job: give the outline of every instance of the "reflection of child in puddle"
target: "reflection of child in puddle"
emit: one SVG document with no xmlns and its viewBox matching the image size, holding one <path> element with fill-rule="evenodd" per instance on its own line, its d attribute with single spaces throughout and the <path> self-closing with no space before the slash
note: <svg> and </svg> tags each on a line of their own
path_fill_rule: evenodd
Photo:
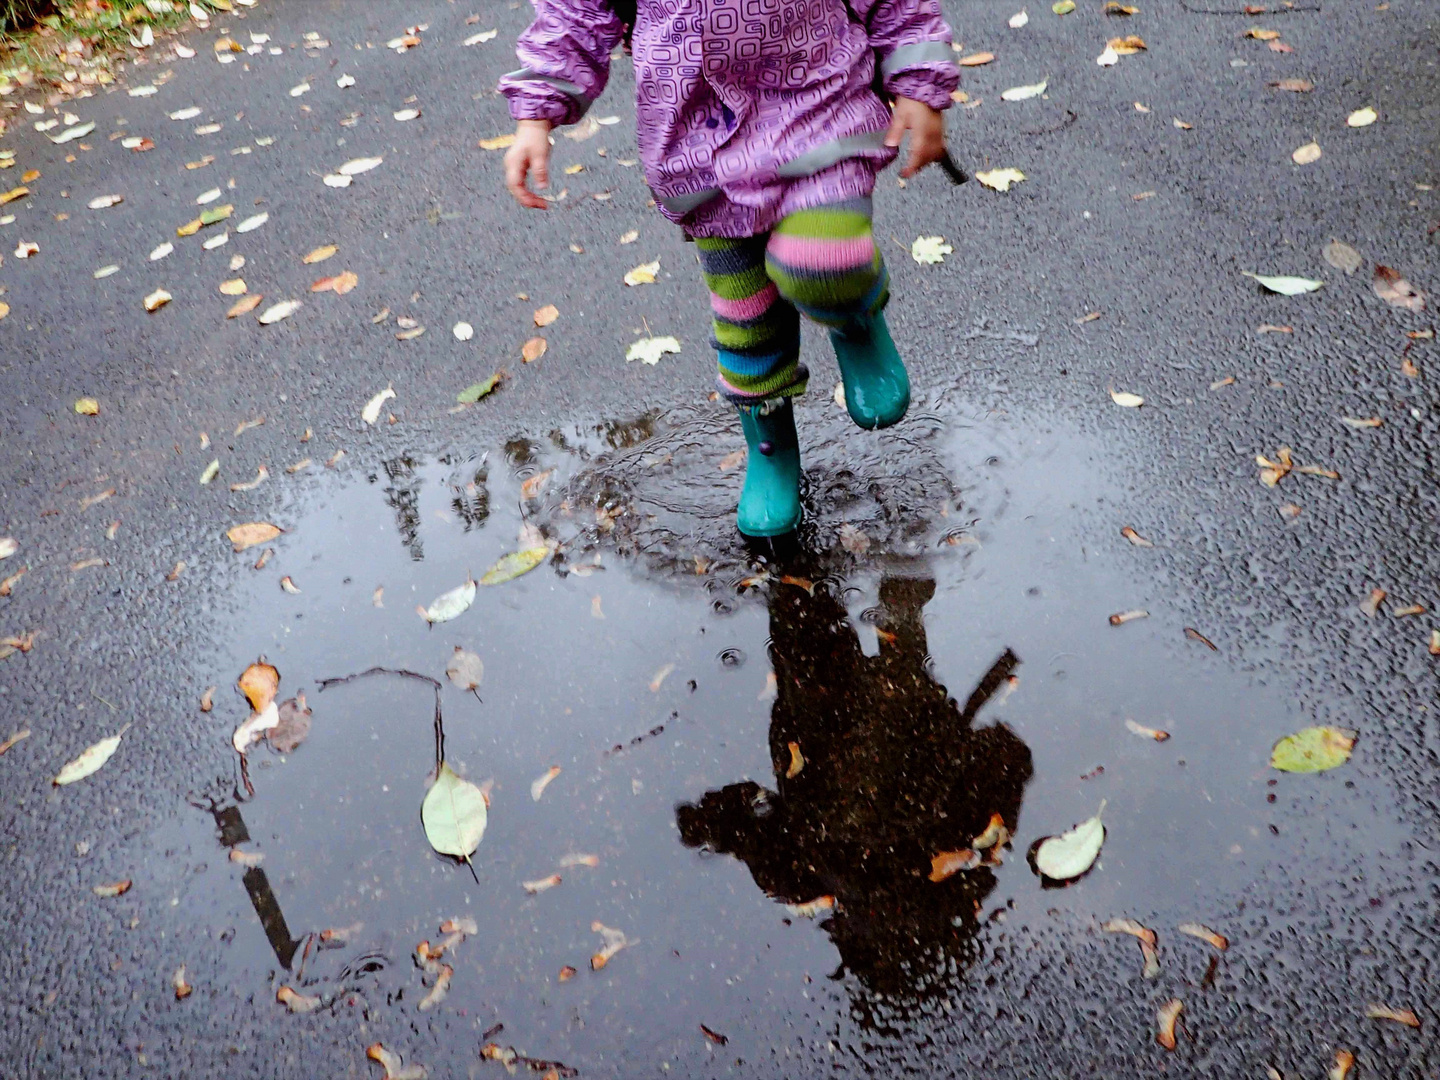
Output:
<svg viewBox="0 0 1440 1080">
<path fill-rule="evenodd" d="M 840 602 L 820 585 L 813 596 L 794 586 L 780 586 L 770 600 L 771 653 L 779 692 L 771 712 L 770 743 L 777 788 L 772 793 L 752 782 L 728 785 L 676 810 L 683 843 L 741 858 L 765 893 L 794 905 L 832 894 L 839 908 L 826 924 L 846 967 L 876 993 L 913 997 L 948 960 L 965 961 L 981 904 L 996 882 L 986 865 L 931 882 L 932 858 L 940 852 L 972 847 L 996 813 L 1013 832 L 1031 767 L 1030 752 L 1003 723 L 973 728 L 974 716 L 1019 662 L 1007 650 L 961 708 L 929 674 L 922 609 L 935 592 L 934 580 L 891 576 L 880 584 L 879 654 L 867 658 Z"/>
<path fill-rule="evenodd" d="M 638 142 L 644 173 L 660 213 L 693 239 L 712 303 L 719 393 L 737 406 L 750 455 L 737 517 L 741 533 L 754 537 L 783 536 L 798 525 L 800 460 L 791 399 L 805 391 L 808 373 L 799 360 L 801 312 L 829 331 L 843 378 L 848 411 L 860 428 L 875 429 L 898 423 L 911 401 L 908 375 L 884 321 L 890 278 L 873 237 L 871 197 L 877 174 L 894 160 L 903 138 L 910 138 L 903 177 L 945 157 L 943 117 L 960 76 L 937 0 L 612 0 L 535 0 L 536 18 L 516 44 L 522 67 L 500 81 L 518 127 L 506 160 L 506 184 L 520 205 L 544 210 L 548 203 L 528 186 L 548 187 L 551 128 L 580 121 L 604 88 L 625 21 L 632 23 Z"/>
</svg>

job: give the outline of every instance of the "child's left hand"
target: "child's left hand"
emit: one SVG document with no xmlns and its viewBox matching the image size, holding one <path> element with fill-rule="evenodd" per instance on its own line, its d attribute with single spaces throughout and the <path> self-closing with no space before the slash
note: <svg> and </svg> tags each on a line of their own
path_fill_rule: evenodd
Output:
<svg viewBox="0 0 1440 1080">
<path fill-rule="evenodd" d="M 941 159 L 945 152 L 945 138 L 943 114 L 916 100 L 897 96 L 894 105 L 891 124 L 885 136 L 885 145 L 898 148 L 907 132 L 910 137 L 909 158 L 899 174 L 907 179 L 924 167 Z"/>
</svg>

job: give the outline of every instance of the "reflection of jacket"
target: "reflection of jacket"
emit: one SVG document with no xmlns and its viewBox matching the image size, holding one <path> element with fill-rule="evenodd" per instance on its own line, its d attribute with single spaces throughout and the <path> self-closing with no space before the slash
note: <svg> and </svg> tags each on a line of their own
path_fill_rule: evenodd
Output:
<svg viewBox="0 0 1440 1080">
<path fill-rule="evenodd" d="M 663 214 L 696 235 L 751 235 L 773 226 L 787 184 L 853 158 L 858 170 L 837 169 L 831 201 L 869 192 L 853 190 L 896 156 L 880 139 L 890 117 L 873 88 L 877 57 L 884 90 L 944 109 L 959 78 L 938 0 L 804 0 L 638 0 L 633 46 L 637 91 L 637 131 L 646 175 Z M 610 54 L 620 40 L 622 25 L 607 0 L 534 0 L 537 18 L 516 43 L 523 67 L 500 80 L 514 118 L 569 123 L 579 120 L 607 83 Z"/>
<path fill-rule="evenodd" d="M 890 578 L 881 584 L 879 655 L 865 657 L 841 603 L 818 588 L 813 598 L 789 585 L 771 596 L 772 655 L 778 690 L 769 730 L 776 791 L 749 782 L 728 786 L 676 811 L 683 842 L 744 860 L 761 889 L 786 903 L 803 903 L 825 894 L 837 896 L 841 911 L 826 925 L 845 965 L 874 992 L 908 997 L 924 993 L 930 978 L 967 958 L 979 907 L 996 882 L 989 867 L 963 871 L 938 884 L 927 880 L 934 854 L 968 847 L 997 812 L 1013 832 L 1031 767 L 1030 752 L 1003 723 L 973 727 L 974 715 L 1019 662 L 1006 652 L 962 709 L 930 675 L 922 617 L 923 606 L 933 594 L 933 581 Z M 792 741 L 805 763 L 792 777 Z"/>
</svg>

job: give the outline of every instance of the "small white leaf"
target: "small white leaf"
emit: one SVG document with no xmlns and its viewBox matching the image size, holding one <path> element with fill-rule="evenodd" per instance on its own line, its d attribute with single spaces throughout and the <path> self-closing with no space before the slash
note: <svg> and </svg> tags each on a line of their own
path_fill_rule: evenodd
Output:
<svg viewBox="0 0 1440 1080">
<path fill-rule="evenodd" d="M 1283 295 L 1292 296 L 1321 289 L 1323 281 L 1287 276 L 1270 276 L 1247 272 L 1241 273 L 1255 280 L 1268 290 Z"/>
<path fill-rule="evenodd" d="M 1322 152 L 1318 142 L 1312 141 L 1296 149 L 1291 155 L 1294 162 L 1301 165 L 1312 163 L 1320 159 Z"/>
<path fill-rule="evenodd" d="M 132 97 L 142 97 L 151 96 L 157 93 L 157 88 L 153 85 L 146 85 L 129 88 L 128 95 Z"/>
<path fill-rule="evenodd" d="M 275 304 L 269 307 L 257 317 L 260 325 L 269 325 L 286 319 L 302 306 L 302 302 L 298 300 L 290 300 Z"/>
<path fill-rule="evenodd" d="M 149 253 L 149 261 L 157 261 L 164 258 L 173 252 L 174 248 L 173 243 L 167 241 L 158 246 Z"/>
<path fill-rule="evenodd" d="M 418 118 L 421 114 L 421 110 L 417 108 L 407 108 L 393 113 L 393 118 L 398 122 L 406 122 Z"/>
<path fill-rule="evenodd" d="M 923 237 L 917 237 L 912 244 L 911 250 L 912 258 L 918 263 L 924 265 L 933 265 L 943 262 L 944 256 L 953 253 L 953 247 L 944 241 L 944 237 L 936 236 Z"/>
<path fill-rule="evenodd" d="M 379 417 L 381 409 L 385 402 L 396 397 L 392 384 L 385 389 L 373 396 L 362 409 L 362 420 L 367 424 L 372 425 L 376 423 Z"/>
<path fill-rule="evenodd" d="M 1029 20 L 1027 12 L 1023 10 L 1014 15 L 1007 21 L 1010 28 L 1015 29 L 1021 28 L 1027 24 Z"/>
<path fill-rule="evenodd" d="M 192 119 L 200 114 L 202 110 L 198 107 L 187 107 L 182 109 L 169 113 L 169 118 L 175 121 L 183 121 Z"/>
<path fill-rule="evenodd" d="M 102 740 L 89 747 L 76 758 L 65 765 L 53 780 L 55 786 L 68 785 L 91 775 L 104 765 L 117 750 L 124 732 L 123 728 L 119 734 Z"/>
<path fill-rule="evenodd" d="M 1375 109 L 1371 107 L 1365 107 L 1351 113 L 1347 118 L 1347 126 L 1354 128 L 1368 126 L 1376 122 L 1378 115 Z"/>
<path fill-rule="evenodd" d="M 118 194 L 112 194 L 99 196 L 91 200 L 88 204 L 88 208 L 94 210 L 108 208 L 117 205 L 123 201 L 123 196 Z"/>
<path fill-rule="evenodd" d="M 473 580 L 468 580 L 465 584 L 448 591 L 435 599 L 428 608 L 422 609 L 422 615 L 429 623 L 444 622 L 452 620 L 465 612 L 472 604 L 476 595 L 477 583 Z"/>
<path fill-rule="evenodd" d="M 278 726 L 280 720 L 278 703 L 272 700 L 262 711 L 254 714 L 236 729 L 232 737 L 232 744 L 238 753 L 245 754 L 250 746 L 259 740 L 263 733 Z"/>
<path fill-rule="evenodd" d="M 1079 824 L 1069 831 L 1043 840 L 1036 851 L 1035 862 L 1038 869 L 1046 877 L 1056 881 L 1068 881 L 1080 876 L 1091 868 L 1099 854 L 1105 838 L 1105 830 L 1100 817 L 1106 805 L 1103 801 L 1095 816 Z"/>
<path fill-rule="evenodd" d="M 1001 99 L 1007 101 L 1020 101 L 1039 96 L 1044 93 L 1048 85 L 1048 80 L 1036 84 L 1013 87 L 1002 92 Z"/>
<path fill-rule="evenodd" d="M 356 85 L 356 79 L 352 76 L 348 74 L 342 74 L 336 81 L 337 87 L 344 89 Z"/>
<path fill-rule="evenodd" d="M 455 324 L 452 330 L 453 336 L 459 341 L 468 341 L 472 339 L 474 335 L 474 329 L 472 325 L 467 322 L 461 321 Z"/>
<path fill-rule="evenodd" d="M 1130 408 L 1136 408 L 1142 406 L 1144 401 L 1143 397 L 1132 393 L 1124 392 L 1118 392 L 1112 388 L 1109 392 L 1112 399 L 1119 406 Z"/>
<path fill-rule="evenodd" d="M 638 340 L 629 347 L 626 356 L 626 362 L 640 360 L 649 365 L 656 365 L 664 353 L 679 353 L 681 349 L 680 342 L 672 336 L 646 338 Z"/>
<path fill-rule="evenodd" d="M 492 30 L 480 32 L 470 36 L 462 42 L 463 46 L 472 46 L 492 40 L 498 35 L 498 29 L 492 29 Z"/>
<path fill-rule="evenodd" d="M 312 88 L 309 82 L 302 82 L 289 90 L 289 95 L 293 98 L 301 96 L 306 93 Z"/>
<path fill-rule="evenodd" d="M 247 233 L 256 229 L 265 224 L 269 217 L 268 212 L 258 214 L 248 218 L 239 223 L 235 229 L 237 234 Z"/>
<path fill-rule="evenodd" d="M 173 299 L 172 295 L 167 291 L 163 289 L 158 289 L 153 292 L 144 298 L 144 307 L 147 312 L 153 312 L 168 303 Z"/>
<path fill-rule="evenodd" d="M 1115 49 L 1111 46 L 1107 46 L 1104 51 L 1097 57 L 1096 61 L 1097 65 L 1104 67 L 1113 66 L 1118 62 L 1119 56 Z"/>
<path fill-rule="evenodd" d="M 333 174 L 328 174 L 323 177 L 323 182 L 328 186 L 338 188 L 344 188 L 350 186 L 352 179 L 349 175 Z"/>
<path fill-rule="evenodd" d="M 342 165 L 338 171 L 343 176 L 352 177 L 370 171 L 382 164 L 384 158 L 378 157 L 352 159 Z"/>
<path fill-rule="evenodd" d="M 94 272 L 93 277 L 98 280 L 110 276 L 118 271 L 121 268 L 115 264 L 109 264 L 98 269 Z"/>
</svg>

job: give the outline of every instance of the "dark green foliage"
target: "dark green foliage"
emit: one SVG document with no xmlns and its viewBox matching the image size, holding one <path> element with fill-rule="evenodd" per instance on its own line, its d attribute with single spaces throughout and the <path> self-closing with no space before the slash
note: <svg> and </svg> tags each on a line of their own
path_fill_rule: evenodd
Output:
<svg viewBox="0 0 1440 1080">
<path fill-rule="evenodd" d="M 15 30 L 28 28 L 40 19 L 56 13 L 56 0 L 0 0 L 0 32 L 10 32 Z"/>
</svg>

